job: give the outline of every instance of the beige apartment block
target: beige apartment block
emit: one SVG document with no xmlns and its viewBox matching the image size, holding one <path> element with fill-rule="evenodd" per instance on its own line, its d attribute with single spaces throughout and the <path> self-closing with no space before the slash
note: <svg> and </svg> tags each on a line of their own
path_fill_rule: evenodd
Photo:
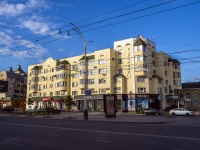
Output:
<svg viewBox="0 0 200 150">
<path fill-rule="evenodd" d="M 49 58 L 42 63 L 29 66 L 28 69 L 28 73 L 27 100 L 30 99 L 34 101 L 34 105 L 26 107 L 28 108 L 38 108 L 46 106 L 47 104 L 60 109 L 64 110 L 65 108 L 63 101 L 67 95 L 72 95 L 74 100 L 76 103 L 76 109 L 80 110 L 84 110 L 84 87 L 86 82 L 88 92 L 89 90 L 92 93 L 86 96 L 87 104 L 87 109 L 90 111 L 104 111 L 105 107 L 105 96 L 109 94 L 116 95 L 115 106 L 117 110 L 126 112 L 130 110 L 130 101 L 133 101 L 132 110 L 140 110 L 146 108 L 164 109 L 174 105 L 175 103 L 173 98 L 176 97 L 176 100 L 180 98 L 179 91 L 181 88 L 181 81 L 180 62 L 168 55 L 162 52 L 157 53 L 155 43 L 139 35 L 137 38 L 132 38 L 114 42 L 114 49 L 109 48 L 95 51 L 86 55 L 87 62 L 85 65 L 85 56 L 81 55 L 58 60 L 51 58 Z M 86 64 L 87 76 L 87 83 L 85 80 L 85 66 Z"/>
<path fill-rule="evenodd" d="M 19 103 L 19 106 L 17 107 L 23 108 L 25 105 L 26 98 L 27 84 L 27 75 L 22 69 L 20 65 L 18 65 L 17 69 L 13 70 L 11 66 L 8 70 L 0 71 L 0 107 L 3 107 L 12 105 L 14 101 Z"/>
</svg>

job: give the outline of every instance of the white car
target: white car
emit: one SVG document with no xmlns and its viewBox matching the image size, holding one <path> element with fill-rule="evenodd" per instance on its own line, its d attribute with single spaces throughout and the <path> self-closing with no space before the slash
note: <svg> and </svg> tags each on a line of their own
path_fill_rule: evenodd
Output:
<svg viewBox="0 0 200 150">
<path fill-rule="evenodd" d="M 169 114 L 174 116 L 175 115 L 180 115 L 193 116 L 194 115 L 193 111 L 190 111 L 186 109 L 182 108 L 175 108 L 171 110 L 170 109 Z"/>
</svg>

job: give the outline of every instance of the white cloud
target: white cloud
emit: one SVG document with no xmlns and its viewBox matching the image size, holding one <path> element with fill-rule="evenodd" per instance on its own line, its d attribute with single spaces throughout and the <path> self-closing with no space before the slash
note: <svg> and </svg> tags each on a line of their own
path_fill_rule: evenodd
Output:
<svg viewBox="0 0 200 150">
<path fill-rule="evenodd" d="M 32 20 L 28 20 L 26 21 L 22 21 L 21 23 L 22 27 L 28 28 L 30 30 L 35 33 L 38 33 L 43 34 L 45 32 L 50 30 L 50 28 L 48 24 L 47 23 L 43 23 Z"/>
<path fill-rule="evenodd" d="M 4 0 L 5 1 L 0 2 L 0 16 L 13 17 L 20 16 L 18 15 L 26 14 L 31 12 L 31 10 L 36 9 L 42 9 L 40 8 L 45 9 L 43 8 L 47 9 L 50 8 L 46 0 L 29 0 L 25 3 L 24 4 L 20 3 L 16 4 L 12 3 L 8 3 L 8 2 Z"/>
<path fill-rule="evenodd" d="M 5 33 L 6 32 L 1 32 L 0 30 L 0 45 L 9 46 L 11 46 L 13 41 L 13 38 Z"/>
</svg>

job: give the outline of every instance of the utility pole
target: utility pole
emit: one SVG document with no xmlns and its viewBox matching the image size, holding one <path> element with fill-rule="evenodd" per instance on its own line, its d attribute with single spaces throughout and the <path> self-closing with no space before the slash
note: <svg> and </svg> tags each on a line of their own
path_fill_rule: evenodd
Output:
<svg viewBox="0 0 200 150">
<path fill-rule="evenodd" d="M 78 33 L 82 41 L 84 48 L 84 64 L 85 62 L 84 67 L 84 120 L 88 120 L 88 116 L 87 103 L 87 99 L 86 95 L 87 96 L 86 94 L 88 85 L 87 81 L 88 83 L 87 79 L 88 81 L 88 68 L 87 64 L 86 51 L 87 44 L 88 42 L 92 42 L 93 43 L 92 41 L 85 41 L 83 36 L 81 32 L 77 26 L 72 23 L 69 23 L 74 27 L 73 30 L 74 30 Z"/>
</svg>

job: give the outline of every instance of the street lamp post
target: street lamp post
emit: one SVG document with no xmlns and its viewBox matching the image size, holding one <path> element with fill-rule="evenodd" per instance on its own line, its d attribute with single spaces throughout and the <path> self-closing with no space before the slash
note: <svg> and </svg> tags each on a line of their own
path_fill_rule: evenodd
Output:
<svg viewBox="0 0 200 150">
<path fill-rule="evenodd" d="M 87 103 L 86 104 L 87 100 L 86 93 L 87 89 L 87 85 L 88 71 L 87 61 L 86 54 L 86 47 L 88 42 L 93 42 L 91 41 L 85 41 L 83 36 L 81 32 L 78 28 L 77 26 L 72 23 L 69 23 L 74 27 L 73 30 L 74 30 L 78 33 L 83 43 L 84 49 L 84 64 L 85 62 L 84 67 L 84 120 L 88 120 L 88 116 Z"/>
</svg>

